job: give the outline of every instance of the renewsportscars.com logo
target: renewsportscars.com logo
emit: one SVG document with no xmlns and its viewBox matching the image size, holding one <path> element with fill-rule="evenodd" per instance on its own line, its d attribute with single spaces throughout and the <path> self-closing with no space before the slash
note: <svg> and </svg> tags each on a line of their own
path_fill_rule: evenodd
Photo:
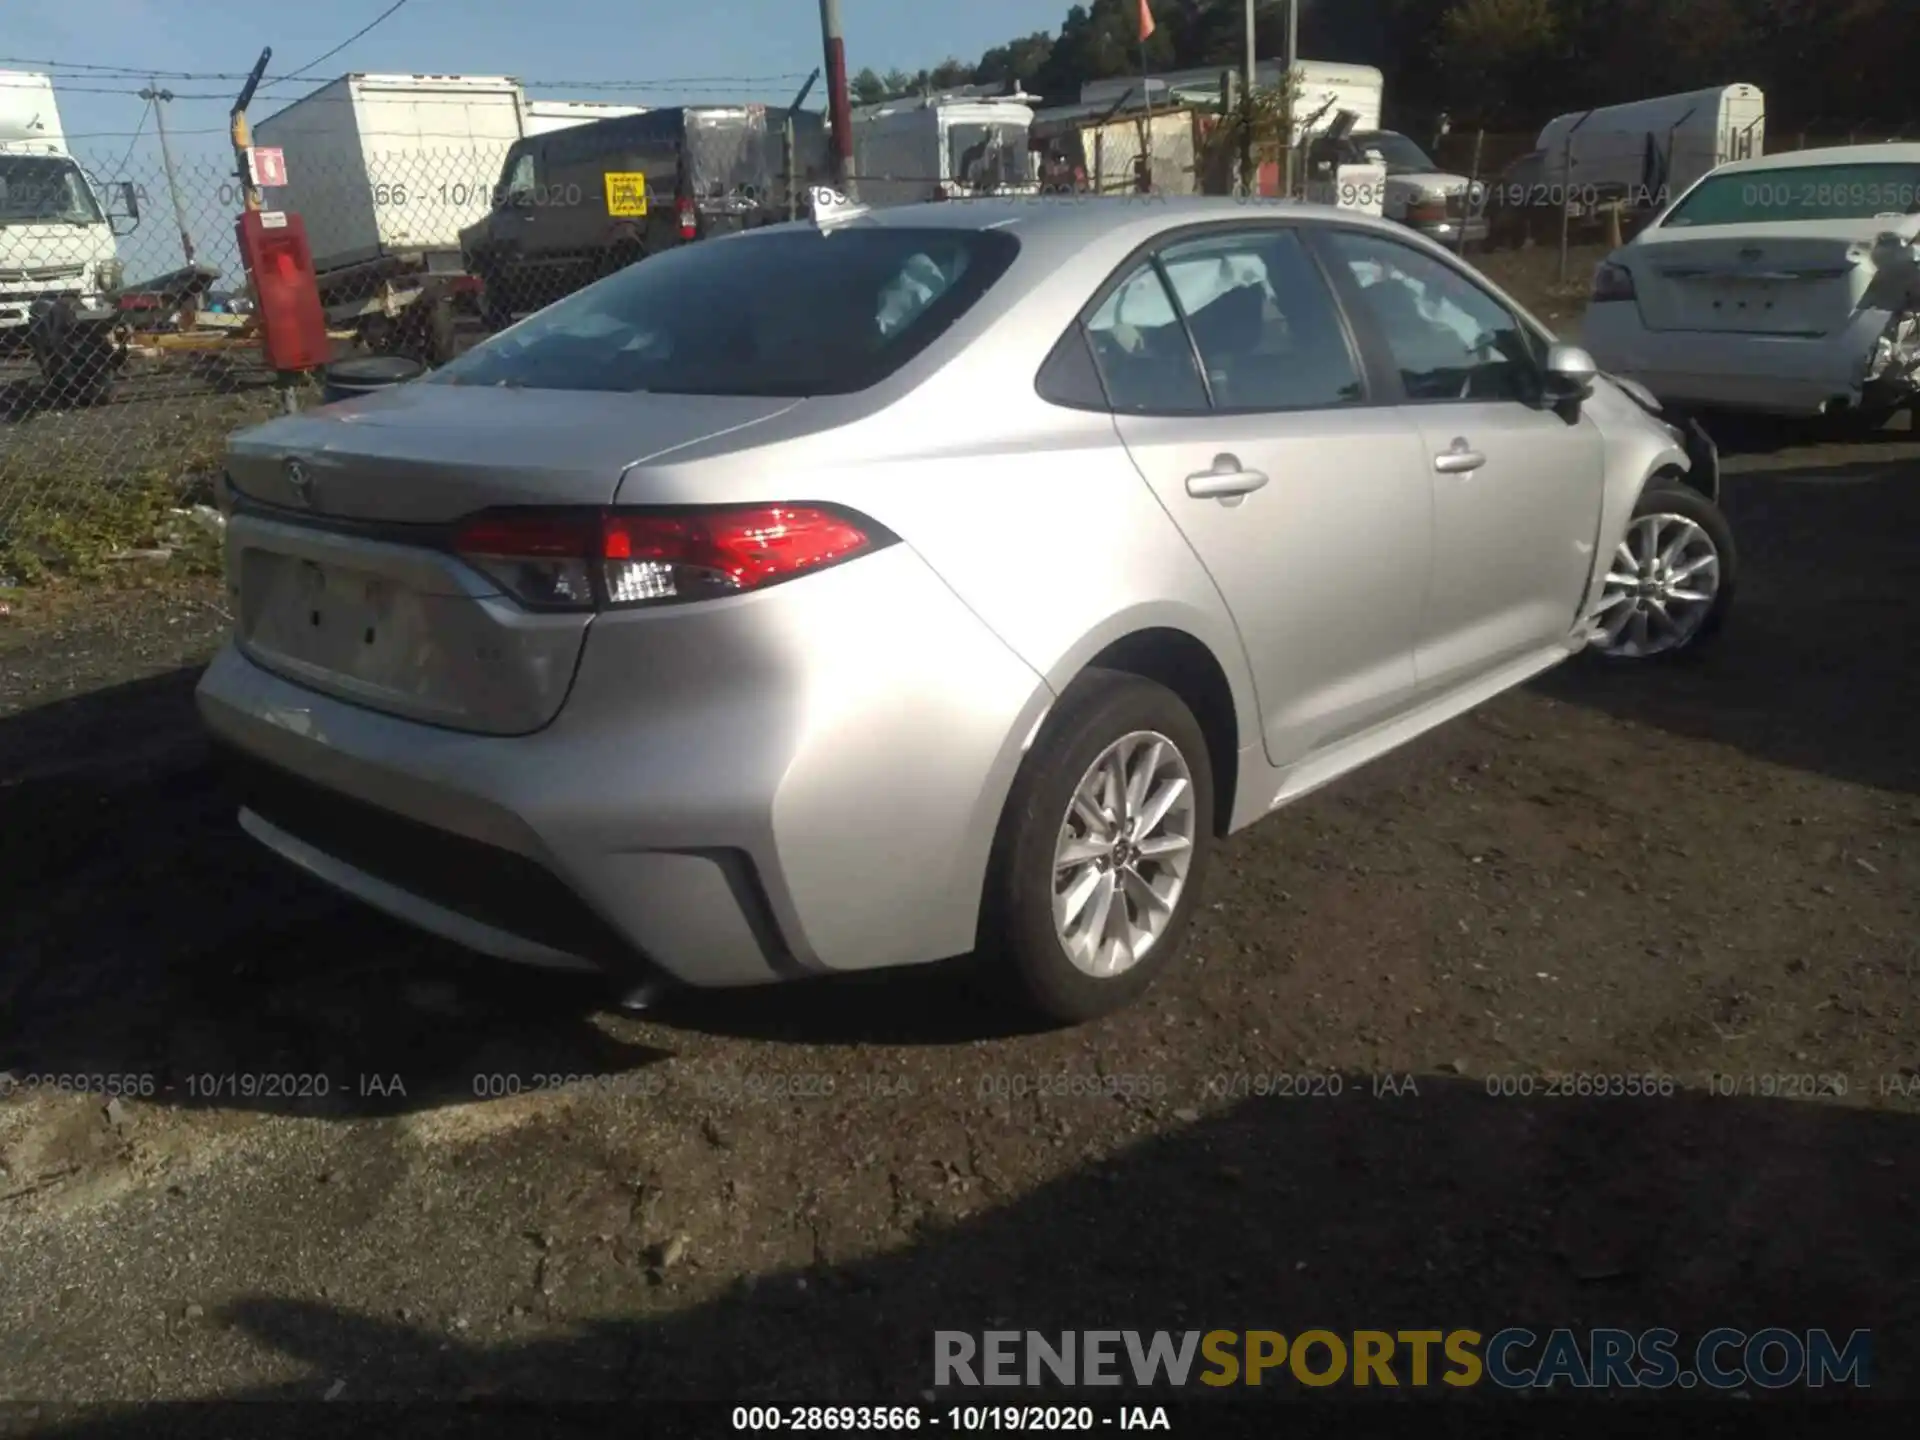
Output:
<svg viewBox="0 0 1920 1440">
<path fill-rule="evenodd" d="M 1029 1331 L 935 1332 L 935 1387 L 1007 1386 L 1259 1387 L 1264 1384 L 1410 1388 L 1491 1386 L 1503 1389 L 1698 1389 L 1725 1391 L 1871 1385 L 1871 1333 L 1857 1329 L 1839 1340 L 1825 1330 L 1715 1328 L 1687 1345 L 1675 1330 L 1555 1329 L 1542 1334 L 1516 1326 L 1487 1335 L 1471 1330 L 1330 1331 L 1090 1331 L 1047 1334 Z"/>
</svg>

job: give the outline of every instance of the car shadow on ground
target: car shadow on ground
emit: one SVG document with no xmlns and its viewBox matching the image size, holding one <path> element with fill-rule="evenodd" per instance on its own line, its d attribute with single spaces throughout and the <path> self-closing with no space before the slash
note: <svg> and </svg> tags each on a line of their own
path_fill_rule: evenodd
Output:
<svg viewBox="0 0 1920 1440">
<path fill-rule="evenodd" d="M 1696 1342 L 1713 1328 L 1869 1331 L 1871 1398 L 1908 1399 L 1920 1323 L 1920 1150 L 1915 1116 L 1828 1104 L 1714 1097 L 1695 1091 L 1608 1100 L 1497 1096 L 1483 1079 L 1418 1076 L 1417 1092 L 1381 1099 L 1368 1076 L 1349 1075 L 1339 1098 L 1246 1101 L 1082 1167 L 970 1218 L 924 1231 L 911 1247 L 726 1282 L 690 1280 L 625 1313 L 517 1340 L 504 1320 L 492 1339 L 352 1312 L 306 1297 L 255 1295 L 208 1307 L 208 1321 L 299 1365 L 301 1378 L 243 1391 L 245 1400 L 659 1399 L 863 1403 L 911 1401 L 933 1387 L 936 1330 L 1071 1330 L 1478 1331 L 1664 1327 L 1679 1333 L 1674 1355 L 1690 1369 Z M 1517 1403 L 1488 1383 L 1466 1391 L 1441 1382 L 1437 1353 L 1429 1390 L 1415 1391 L 1403 1351 L 1397 1392 L 1338 1386 L 1309 1393 L 1281 1368 L 1249 1395 L 1269 1399 L 1439 1399 Z M 938 1404 L 1006 1400 L 1007 1391 L 947 1391 Z M 137 1434 L 152 1412 L 127 1411 L 123 1423 L 86 1432 Z M 1191 1424 L 1212 1392 L 1197 1383 L 1181 1399 Z M 1861 1399 L 1853 1386 L 1829 1385 L 1822 1399 Z M 1748 1384 L 1755 1401 L 1795 1394 Z M 1538 1347 L 1516 1351 L 1516 1365 L 1538 1360 Z"/>
<path fill-rule="evenodd" d="M 593 979 L 497 964 L 407 930 L 315 884 L 259 848 L 235 826 L 236 806 L 210 756 L 191 703 L 197 670 L 184 669 L 41 706 L 0 721 L 0 1067 L 19 1077 L 81 1077 L 91 1089 L 133 1078 L 140 1098 L 181 1105 L 346 1118 L 405 1113 L 476 1098 L 476 1075 L 621 1074 L 665 1058 L 663 1052 L 618 1042 L 591 1022 L 608 995 Z"/>
<path fill-rule="evenodd" d="M 1758 759 L 1892 792 L 1920 793 L 1920 748 L 1913 743 L 1914 715 L 1920 712 L 1920 463 L 1890 467 L 1883 462 L 1855 461 L 1739 473 L 1726 478 L 1723 497 L 1739 555 L 1738 588 L 1724 632 L 1712 646 L 1677 663 L 1624 671 L 1587 663 L 1564 666 L 1534 684 L 1541 693 L 1675 733 L 1735 747 Z"/>
<path fill-rule="evenodd" d="M 496 963 L 408 929 L 309 879 L 256 845 L 235 824 L 237 803 L 215 765 L 192 705 L 198 670 L 182 669 L 40 706 L 0 720 L 0 1071 L 137 1084 L 140 1098 L 178 1105 L 345 1118 L 407 1113 L 479 1098 L 476 1076 L 601 1076 L 628 1073 L 669 1055 L 613 1039 L 597 1021 L 623 998 L 611 981 Z M 769 1041 L 946 1045 L 1022 1033 L 1022 1023 L 965 958 L 936 966 L 742 991 L 667 990 L 647 1011 L 670 1029 Z"/>
<path fill-rule="evenodd" d="M 1841 444 L 1869 449 L 1920 442 L 1920 429 L 1912 415 L 1897 417 L 1877 428 L 1864 428 L 1841 421 L 1820 421 L 1735 412 L 1705 411 L 1697 415 L 1724 458 L 1770 455 L 1803 446 Z"/>
</svg>

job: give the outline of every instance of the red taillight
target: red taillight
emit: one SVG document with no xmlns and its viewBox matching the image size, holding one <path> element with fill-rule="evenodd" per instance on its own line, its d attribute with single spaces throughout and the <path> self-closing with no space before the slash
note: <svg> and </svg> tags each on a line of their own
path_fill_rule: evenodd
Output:
<svg viewBox="0 0 1920 1440">
<path fill-rule="evenodd" d="M 1632 274 L 1626 267 L 1609 262 L 1602 262 L 1595 270 L 1590 295 L 1590 303 L 1633 301 L 1636 296 L 1635 286 Z"/>
<path fill-rule="evenodd" d="M 681 511 L 496 512 L 475 517 L 458 528 L 453 550 L 524 603 L 537 608 L 570 609 L 613 608 L 714 598 L 748 592 L 845 560 L 883 544 L 889 538 L 868 523 L 825 506 L 768 505 Z"/>
<path fill-rule="evenodd" d="M 688 197 L 681 197 L 677 204 L 677 213 L 680 235 L 683 240 L 691 240 L 697 237 L 698 219 L 695 203 Z"/>
<path fill-rule="evenodd" d="M 1408 222 L 1414 224 L 1438 223 L 1447 219 L 1447 208 L 1444 199 L 1422 201 L 1410 205 L 1407 212 Z"/>
<path fill-rule="evenodd" d="M 461 526 L 454 540 L 455 552 L 517 599 L 538 608 L 591 609 L 594 603 L 591 557 L 597 552 L 598 518 L 594 511 L 576 514 L 501 514 L 477 516 Z"/>
</svg>

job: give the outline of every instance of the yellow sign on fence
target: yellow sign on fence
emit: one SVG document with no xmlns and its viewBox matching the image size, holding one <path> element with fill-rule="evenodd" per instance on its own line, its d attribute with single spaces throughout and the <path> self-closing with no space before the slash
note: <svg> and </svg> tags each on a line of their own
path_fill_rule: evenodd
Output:
<svg viewBox="0 0 1920 1440">
<path fill-rule="evenodd" d="M 613 216 L 645 216 L 648 212 L 648 203 L 645 174 L 641 172 L 609 172 L 604 175 L 608 213 Z"/>
</svg>

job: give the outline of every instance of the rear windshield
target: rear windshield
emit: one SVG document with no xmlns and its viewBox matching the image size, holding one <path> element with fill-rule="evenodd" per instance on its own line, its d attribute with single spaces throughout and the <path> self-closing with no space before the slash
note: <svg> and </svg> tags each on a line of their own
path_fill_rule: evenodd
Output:
<svg viewBox="0 0 1920 1440">
<path fill-rule="evenodd" d="M 694 194 L 706 199 L 740 195 L 750 198 L 770 189 L 770 182 L 781 161 L 773 152 L 781 142 L 770 133 L 764 116 L 741 112 L 710 114 L 688 112 L 686 142 Z"/>
<path fill-rule="evenodd" d="M 1005 231 L 859 226 L 839 229 L 785 228 L 668 249 L 574 294 L 474 348 L 430 377 L 432 383 L 559 390 L 797 397 L 857 393 L 883 380 L 938 337 L 1004 273 L 1019 247 Z"/>
<path fill-rule="evenodd" d="M 1687 228 L 1724 225 L 1867 219 L 1920 213 L 1920 165 L 1886 162 L 1801 166 L 1708 176 L 1661 221 L 1662 228 Z"/>
<path fill-rule="evenodd" d="M 1023 185 L 1031 179 L 1030 129 L 1026 124 L 1015 122 L 980 123 L 960 122 L 948 126 L 949 174 L 955 182 L 980 189 Z"/>
</svg>

